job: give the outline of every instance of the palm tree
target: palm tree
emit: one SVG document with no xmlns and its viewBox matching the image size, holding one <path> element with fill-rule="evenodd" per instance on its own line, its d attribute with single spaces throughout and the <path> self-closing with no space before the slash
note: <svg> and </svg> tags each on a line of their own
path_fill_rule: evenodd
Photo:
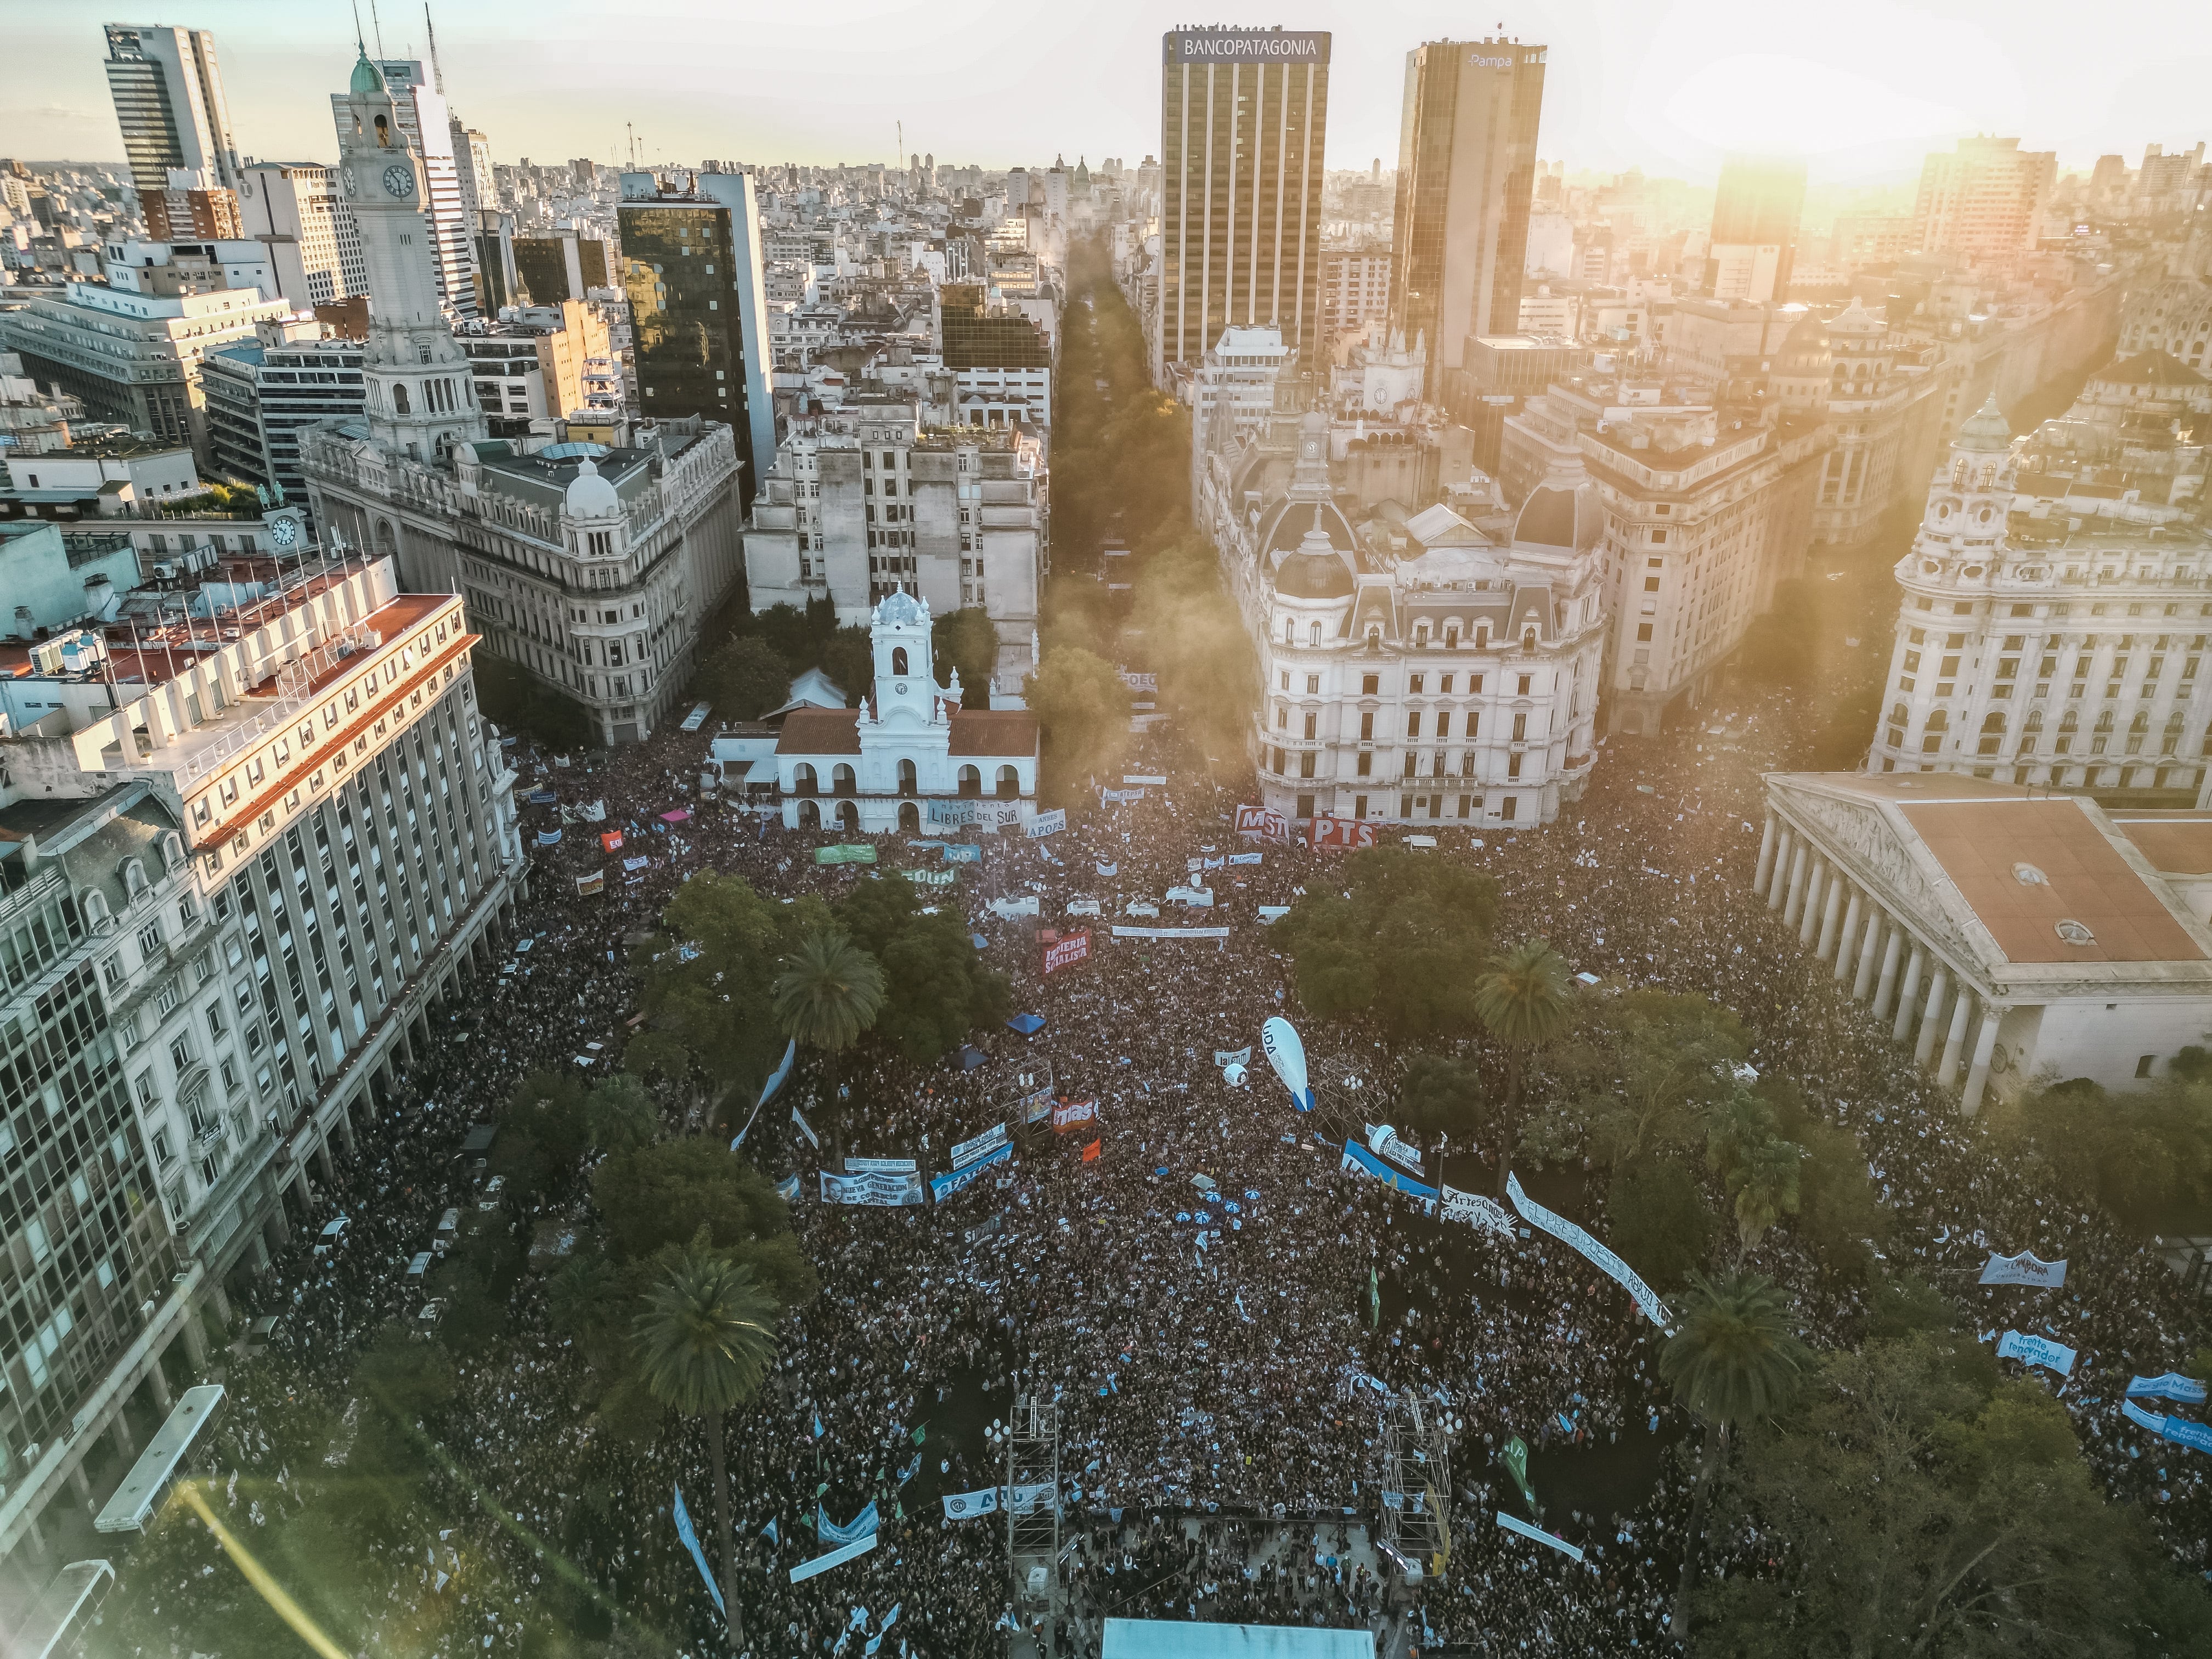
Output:
<svg viewBox="0 0 2212 1659">
<path fill-rule="evenodd" d="M 774 1352 L 773 1326 L 780 1313 L 775 1300 L 755 1282 L 751 1268 L 709 1247 L 704 1227 L 647 1293 L 645 1310 L 633 1325 L 642 1380 L 654 1399 L 687 1416 L 703 1419 L 709 1452 L 722 1566 L 722 1588 L 732 1648 L 742 1649 L 745 1644 L 735 1584 L 734 1547 L 723 1437 L 722 1417 L 753 1394 Z"/>
<path fill-rule="evenodd" d="M 879 963 L 841 931 L 818 928 L 804 935 L 773 985 L 774 1008 L 781 1030 L 787 1036 L 822 1053 L 834 1137 L 838 1134 L 837 1057 L 872 1026 L 885 999 L 885 981 Z"/>
<path fill-rule="evenodd" d="M 1492 1036 L 1507 1048 L 1507 1094 L 1499 1127 L 1498 1196 L 1504 1199 L 1510 1165 L 1510 1150 L 1516 1130 L 1529 1051 L 1556 1038 L 1570 1017 L 1568 965 L 1544 939 L 1530 938 L 1503 955 L 1493 956 L 1472 989 L 1474 1012 Z"/>
<path fill-rule="evenodd" d="M 1726 1449 L 1732 1425 L 1771 1416 L 1789 1401 L 1799 1374 L 1812 1363 L 1812 1353 L 1790 1329 L 1790 1306 L 1784 1291 L 1762 1275 L 1737 1273 L 1717 1282 L 1692 1273 L 1678 1326 L 1661 1351 L 1658 1369 L 1676 1398 L 1705 1423 L 1705 1433 L 1686 1555 L 1674 1613 L 1674 1633 L 1679 1644 L 1688 1643 L 1688 1599 L 1698 1560 L 1711 1478 Z"/>
<path fill-rule="evenodd" d="M 1749 1252 L 1782 1213 L 1796 1213 L 1799 1206 L 1799 1172 L 1802 1151 L 1796 1144 L 1776 1137 L 1753 1147 L 1730 1176 L 1739 1234 L 1738 1269 L 1741 1269 Z"/>
</svg>

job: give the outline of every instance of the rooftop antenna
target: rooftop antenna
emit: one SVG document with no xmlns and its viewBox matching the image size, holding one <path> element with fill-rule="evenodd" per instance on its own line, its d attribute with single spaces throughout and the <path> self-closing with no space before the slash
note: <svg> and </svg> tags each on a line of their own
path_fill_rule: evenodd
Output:
<svg viewBox="0 0 2212 1659">
<path fill-rule="evenodd" d="M 366 35 L 361 26 L 359 14 L 359 0 L 352 0 L 352 10 L 357 44 L 362 55 L 366 57 Z"/>
<path fill-rule="evenodd" d="M 375 0 L 370 0 L 372 21 L 372 25 L 378 45 L 378 55 L 380 59 L 383 58 L 385 52 L 380 33 L 380 19 L 378 13 Z"/>
<path fill-rule="evenodd" d="M 426 1 L 424 9 L 429 52 L 434 73 L 434 89 L 442 97 L 444 94 L 441 69 L 435 44 L 434 26 L 431 17 L 429 6 Z"/>
</svg>

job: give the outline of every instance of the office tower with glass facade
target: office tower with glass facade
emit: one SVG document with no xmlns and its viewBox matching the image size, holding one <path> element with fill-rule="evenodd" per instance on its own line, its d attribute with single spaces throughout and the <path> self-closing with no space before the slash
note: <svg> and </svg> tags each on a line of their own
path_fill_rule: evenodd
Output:
<svg viewBox="0 0 2212 1659">
<path fill-rule="evenodd" d="M 235 204 L 221 199 L 239 188 L 241 168 L 232 138 L 212 33 L 169 26 L 105 25 L 108 56 L 105 66 L 131 174 L 151 240 L 191 239 L 200 228 L 190 220 L 173 227 L 170 222 L 170 193 L 202 222 L 228 222 L 235 220 Z"/>
<path fill-rule="evenodd" d="M 1504 39 L 1427 42 L 1407 53 L 1394 231 L 1392 324 L 1410 346 L 1425 340 L 1429 398 L 1437 402 L 1447 376 L 1463 367 L 1468 338 L 1516 333 L 1547 49 Z"/>
<path fill-rule="evenodd" d="M 1724 160 L 1717 194 L 1703 287 L 1717 297 L 1761 304 L 1786 301 L 1806 190 L 1807 169 L 1802 160 L 1732 155 Z"/>
<path fill-rule="evenodd" d="M 1278 326 L 1286 343 L 1311 353 L 1322 343 L 1321 229 L 1330 33 L 1278 29 L 1188 29 L 1165 33 L 1163 53 L 1161 258 L 1159 296 L 1151 344 L 1155 380 L 1165 383 L 1170 364 L 1197 365 L 1227 326 Z"/>
<path fill-rule="evenodd" d="M 768 379 L 769 362 L 758 209 L 752 179 L 747 173 L 702 172 L 689 174 L 622 173 L 618 218 L 624 283 L 630 305 L 640 415 L 649 421 L 696 416 L 733 428 L 740 472 L 740 507 L 750 504 L 776 453 L 775 418 Z"/>
</svg>

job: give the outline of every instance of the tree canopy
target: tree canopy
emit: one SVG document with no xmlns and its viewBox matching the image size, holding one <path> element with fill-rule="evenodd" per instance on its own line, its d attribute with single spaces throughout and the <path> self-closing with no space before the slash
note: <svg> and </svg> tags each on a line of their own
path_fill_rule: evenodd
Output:
<svg viewBox="0 0 2212 1659">
<path fill-rule="evenodd" d="M 1012 1012 L 1011 993 L 1006 977 L 988 968 L 973 945 L 964 918 L 950 908 L 926 915 L 913 884 L 896 877 L 860 880 L 835 908 L 836 920 L 881 967 L 884 997 L 872 1027 L 873 1034 L 915 1064 L 927 1064 L 951 1050 L 976 1025 L 995 1025 Z"/>
<path fill-rule="evenodd" d="M 1127 747 L 1131 693 L 1112 664 L 1091 652 L 1075 646 L 1056 646 L 1046 652 L 1036 672 L 1026 679 L 1025 702 L 1042 724 L 1045 760 L 1063 784 L 1085 775 L 1113 773 Z"/>
<path fill-rule="evenodd" d="M 1129 630 L 1141 639 L 1135 658 L 1158 675 L 1158 702 L 1175 716 L 1178 730 L 1202 742 L 1204 754 L 1241 761 L 1258 698 L 1259 671 L 1249 634 L 1223 583 L 1218 560 L 1209 540 L 1195 532 L 1176 540 L 1145 560 L 1139 571 Z"/>
<path fill-rule="evenodd" d="M 932 655 L 935 678 L 939 687 L 949 687 L 953 670 L 957 669 L 963 690 L 962 706 L 969 709 L 988 709 L 991 680 L 995 672 L 1001 641 L 985 609 L 970 606 L 934 616 L 932 627 Z"/>
<path fill-rule="evenodd" d="M 1405 848 L 1366 848 L 1346 856 L 1341 884 L 1307 893 L 1274 926 L 1274 932 L 1294 962 L 1299 1000 L 1322 1019 L 1373 1017 L 1395 1040 L 1409 1041 L 1464 1034 L 1475 1024 L 1474 984 L 1485 959 L 1496 911 L 1496 884 L 1487 876 Z"/>
<path fill-rule="evenodd" d="M 789 663 L 762 636 L 740 635 L 732 637 L 704 656 L 695 677 L 690 694 L 710 703 L 717 717 L 732 720 L 750 720 L 781 705 L 787 698 L 793 673 Z"/>
<path fill-rule="evenodd" d="M 1749 1054 L 1753 1037 L 1733 1012 L 1704 997 L 1648 988 L 1582 998 L 1573 1030 L 1553 1051 L 1548 1070 L 1559 1081 L 1561 1110 L 1581 1125 L 1591 1153 L 1617 1167 L 1655 1152 L 1683 1149 L 1698 1142 L 1705 1111 L 1733 1089 L 1733 1068 Z"/>
</svg>

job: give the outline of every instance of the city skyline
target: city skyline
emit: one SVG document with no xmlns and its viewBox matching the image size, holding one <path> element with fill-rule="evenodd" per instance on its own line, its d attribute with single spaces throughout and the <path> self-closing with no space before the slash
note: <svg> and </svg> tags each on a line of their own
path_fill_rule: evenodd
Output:
<svg viewBox="0 0 2212 1659">
<path fill-rule="evenodd" d="M 1743 0 L 1689 0 L 1668 9 L 1619 15 L 1588 0 L 1558 0 L 1494 19 L 1412 3 L 1361 8 L 1321 1 L 1246 25 L 1334 31 L 1329 167 L 1358 168 L 1395 160 L 1405 52 L 1425 40 L 1491 29 L 1552 46 L 1540 154 L 1581 168 L 1643 171 L 1711 183 L 1724 151 L 1767 148 L 1806 153 L 1815 185 L 1908 181 L 1925 152 L 1976 132 L 2017 133 L 2058 153 L 2061 170 L 2212 136 L 2190 85 L 2212 55 L 2212 18 L 2175 0 L 2142 0 L 2120 9 L 2129 30 L 2166 43 L 2155 58 L 2100 63 L 2066 48 L 2067 31 L 2009 13 L 2002 31 L 1945 8 L 1882 3 L 1854 21 L 1858 38 L 1913 40 L 1859 65 L 1837 50 L 1832 17 L 1756 12 Z M 671 0 L 649 33 L 567 0 L 534 12 L 529 38 L 515 39 L 500 13 L 450 0 L 433 13 L 447 94 L 492 140 L 496 157 L 626 161 L 629 119 L 648 166 L 686 164 L 708 156 L 820 166 L 892 160 L 903 124 L 906 151 L 991 167 L 1040 164 L 1054 153 L 1138 161 L 1157 141 L 1155 63 L 1160 34 L 1182 21 L 1171 5 L 1017 13 L 1002 0 L 968 0 L 946 11 L 878 3 L 863 29 L 748 5 L 726 9 Z M 240 150 L 262 160 L 331 160 L 327 125 L 299 88 L 323 86 L 351 51 L 352 12 L 333 6 L 326 18 L 261 0 L 205 0 L 162 20 L 217 35 Z M 0 103 L 0 151 L 28 160 L 120 163 L 124 149 L 101 71 L 101 24 L 123 19 L 117 9 L 73 0 L 15 21 L 14 74 L 45 95 Z M 430 58 L 422 11 L 398 3 L 381 9 L 382 56 Z M 543 94 L 563 54 L 594 68 L 593 117 Z M 778 64 L 772 90 L 756 94 L 727 71 L 731 61 Z M 698 48 L 672 55 L 663 44 L 667 27 L 690 31 Z"/>
</svg>

